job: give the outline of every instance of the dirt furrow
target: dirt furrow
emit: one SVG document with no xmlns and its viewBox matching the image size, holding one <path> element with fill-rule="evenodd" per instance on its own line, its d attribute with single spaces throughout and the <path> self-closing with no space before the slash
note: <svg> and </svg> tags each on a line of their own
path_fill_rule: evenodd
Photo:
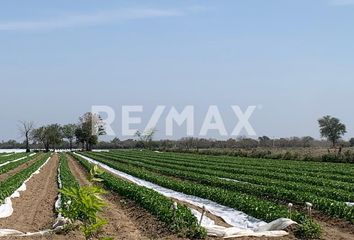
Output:
<svg viewBox="0 0 354 240">
<path fill-rule="evenodd" d="M 57 172 L 59 160 L 57 155 L 55 154 L 41 170 L 39 174 L 33 176 L 27 184 L 27 190 L 21 193 L 21 196 L 12 200 L 14 211 L 13 215 L 4 219 L 0 219 L 0 228 L 15 229 L 24 232 L 36 232 L 42 230 L 51 228 L 56 218 L 54 207 L 55 202 L 58 195 Z"/>
<path fill-rule="evenodd" d="M 108 193 L 104 196 L 107 206 L 101 216 L 110 223 L 103 228 L 104 236 L 116 237 L 114 239 L 136 240 L 153 239 L 166 239 L 170 240 L 181 239 L 167 231 L 158 220 L 145 210 L 139 207 L 132 201 L 112 193 Z M 69 157 L 69 166 L 73 174 L 81 185 L 90 185 L 90 183 L 87 179 L 87 173 L 83 167 L 76 161 Z"/>
<path fill-rule="evenodd" d="M 316 221 L 319 222 L 323 229 L 322 239 L 335 240 L 341 240 L 354 239 L 354 227 L 352 223 L 348 222 L 345 221 L 341 219 L 337 219 L 330 217 L 324 215 L 315 211 L 314 210 L 313 216 Z"/>
</svg>

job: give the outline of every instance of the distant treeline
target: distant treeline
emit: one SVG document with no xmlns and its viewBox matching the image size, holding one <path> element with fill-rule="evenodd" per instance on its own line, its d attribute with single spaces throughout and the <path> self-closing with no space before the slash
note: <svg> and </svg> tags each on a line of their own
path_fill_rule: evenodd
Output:
<svg viewBox="0 0 354 240">
<path fill-rule="evenodd" d="M 96 146 L 96 148 L 103 149 L 118 149 L 141 148 L 158 149 L 162 150 L 167 149 L 174 149 L 187 150 L 196 149 L 194 150 L 203 149 L 243 149 L 266 148 L 314 148 L 312 147 L 321 148 L 328 148 L 332 147 L 332 143 L 325 140 L 317 140 L 311 137 L 297 137 L 273 139 L 265 136 L 255 139 L 242 137 L 235 139 L 221 140 L 198 138 L 192 138 L 190 137 L 177 140 L 166 140 L 144 141 L 132 139 L 122 140 L 116 138 L 111 141 L 100 141 Z M 344 147 L 354 146 L 354 139 L 347 141 L 340 140 L 338 145 Z"/>
<path fill-rule="evenodd" d="M 303 137 L 301 138 L 297 137 L 273 139 L 264 136 L 257 139 L 245 138 L 222 140 L 195 138 L 184 138 L 177 140 L 157 140 L 147 143 L 137 139 L 132 139 L 122 140 L 115 138 L 110 141 L 101 141 L 94 147 L 97 149 L 129 149 L 136 148 L 167 149 L 178 149 L 183 150 L 220 148 L 235 149 L 273 148 L 309 148 L 313 147 L 320 148 L 327 148 L 331 147 L 331 143 L 325 140 L 317 140 L 311 137 Z M 25 142 L 18 142 L 14 140 L 0 142 L 0 149 L 6 149 L 25 148 Z M 340 141 L 340 145 L 343 147 L 349 147 L 354 146 L 354 139 L 347 141 Z M 70 148 L 70 142 L 63 140 L 56 147 L 61 149 Z M 44 147 L 39 143 L 32 143 L 30 148 L 39 148 Z M 80 148 L 81 144 L 74 142 L 72 148 Z"/>
<path fill-rule="evenodd" d="M 95 147 L 97 149 L 129 149 L 144 148 L 152 150 L 180 152 L 193 153 L 212 155 L 223 155 L 245 157 L 275 159 L 313 161 L 342 162 L 354 162 L 354 149 L 348 147 L 354 147 L 354 139 L 347 141 L 340 140 L 338 148 L 332 148 L 331 142 L 324 140 L 317 140 L 310 137 L 299 137 L 272 139 L 264 136 L 257 139 L 244 138 L 230 139 L 225 141 L 210 139 L 188 138 L 184 138 L 177 140 L 167 140 L 145 141 L 138 139 L 132 139 L 122 140 L 115 138 L 110 141 L 99 141 Z M 26 142 L 20 143 L 14 140 L 0 142 L 0 149 L 26 149 Z M 70 142 L 63 140 L 57 146 L 58 149 L 70 149 Z M 73 149 L 81 149 L 83 144 L 75 142 L 71 144 Z M 43 148 L 42 144 L 32 143 L 30 149 L 39 149 Z"/>
</svg>

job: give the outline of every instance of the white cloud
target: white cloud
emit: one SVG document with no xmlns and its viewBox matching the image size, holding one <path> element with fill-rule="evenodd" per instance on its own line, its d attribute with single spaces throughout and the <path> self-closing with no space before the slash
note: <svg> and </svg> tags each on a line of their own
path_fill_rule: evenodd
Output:
<svg viewBox="0 0 354 240">
<path fill-rule="evenodd" d="M 330 0 L 329 3 L 330 5 L 339 6 L 343 6 L 354 5 L 354 0 Z"/>
<path fill-rule="evenodd" d="M 56 18 L 36 21 L 18 21 L 0 22 L 0 30 L 13 30 L 17 31 L 36 30 L 41 30 L 63 28 L 74 27 L 91 26 L 116 23 L 121 21 L 139 19 L 182 16 L 185 12 L 178 10 L 155 9 L 149 8 L 143 9 L 124 9 L 112 11 L 103 11 L 91 14 L 85 14 L 67 15 Z"/>
</svg>

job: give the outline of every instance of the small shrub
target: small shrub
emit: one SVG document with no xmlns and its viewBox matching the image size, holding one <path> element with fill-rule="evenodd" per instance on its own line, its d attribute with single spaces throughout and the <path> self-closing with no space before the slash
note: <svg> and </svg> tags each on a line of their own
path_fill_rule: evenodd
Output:
<svg viewBox="0 0 354 240">
<path fill-rule="evenodd" d="M 61 211 L 62 214 L 73 222 L 77 221 L 81 221 L 83 224 L 81 229 L 87 239 L 91 237 L 98 232 L 101 227 L 106 224 L 106 221 L 98 217 L 98 213 L 102 211 L 106 203 L 99 197 L 106 192 L 102 189 L 97 187 L 80 187 L 78 188 L 63 188 L 60 192 L 69 200 L 64 205 Z"/>
<path fill-rule="evenodd" d="M 322 230 L 320 225 L 312 220 L 308 219 L 307 219 L 303 221 L 294 232 L 295 236 L 300 239 L 319 239 L 321 236 Z"/>
</svg>

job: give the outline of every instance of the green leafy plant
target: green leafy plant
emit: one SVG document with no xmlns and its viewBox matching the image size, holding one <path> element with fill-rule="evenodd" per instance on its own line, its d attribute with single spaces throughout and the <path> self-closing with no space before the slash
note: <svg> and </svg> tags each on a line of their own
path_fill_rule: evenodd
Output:
<svg viewBox="0 0 354 240">
<path fill-rule="evenodd" d="M 100 182 L 104 181 L 99 177 L 105 172 L 103 170 L 98 167 L 98 165 L 95 165 L 90 169 L 89 174 L 89 181 L 92 182 Z"/>
<path fill-rule="evenodd" d="M 102 211 L 103 207 L 105 206 L 105 202 L 99 197 L 106 192 L 102 189 L 94 186 L 88 186 L 90 187 L 68 188 L 64 188 L 59 191 L 69 200 L 64 205 L 61 211 L 62 214 L 73 222 L 78 221 L 82 222 L 82 226 L 81 229 L 85 235 L 86 239 L 88 239 L 95 235 L 107 222 L 99 217 L 98 218 L 98 213 Z"/>
<path fill-rule="evenodd" d="M 321 235 L 322 231 L 321 226 L 317 223 L 311 220 L 305 220 L 302 224 L 298 226 L 296 230 L 294 232 L 295 236 L 299 238 L 300 239 L 319 239 Z"/>
<path fill-rule="evenodd" d="M 103 218 L 98 217 L 98 213 L 102 211 L 105 204 L 104 200 L 99 196 L 106 193 L 102 188 L 95 186 L 81 187 L 71 172 L 68 164 L 68 160 L 65 154 L 60 154 L 60 176 L 63 187 L 61 191 L 62 194 L 63 204 L 60 211 L 63 215 L 65 217 L 71 220 L 71 222 L 80 222 L 80 228 L 84 235 L 88 239 L 97 234 L 107 222 Z M 89 180 L 92 182 L 98 182 L 103 181 L 98 177 L 104 172 L 97 166 L 93 166 L 89 172 Z"/>
</svg>

